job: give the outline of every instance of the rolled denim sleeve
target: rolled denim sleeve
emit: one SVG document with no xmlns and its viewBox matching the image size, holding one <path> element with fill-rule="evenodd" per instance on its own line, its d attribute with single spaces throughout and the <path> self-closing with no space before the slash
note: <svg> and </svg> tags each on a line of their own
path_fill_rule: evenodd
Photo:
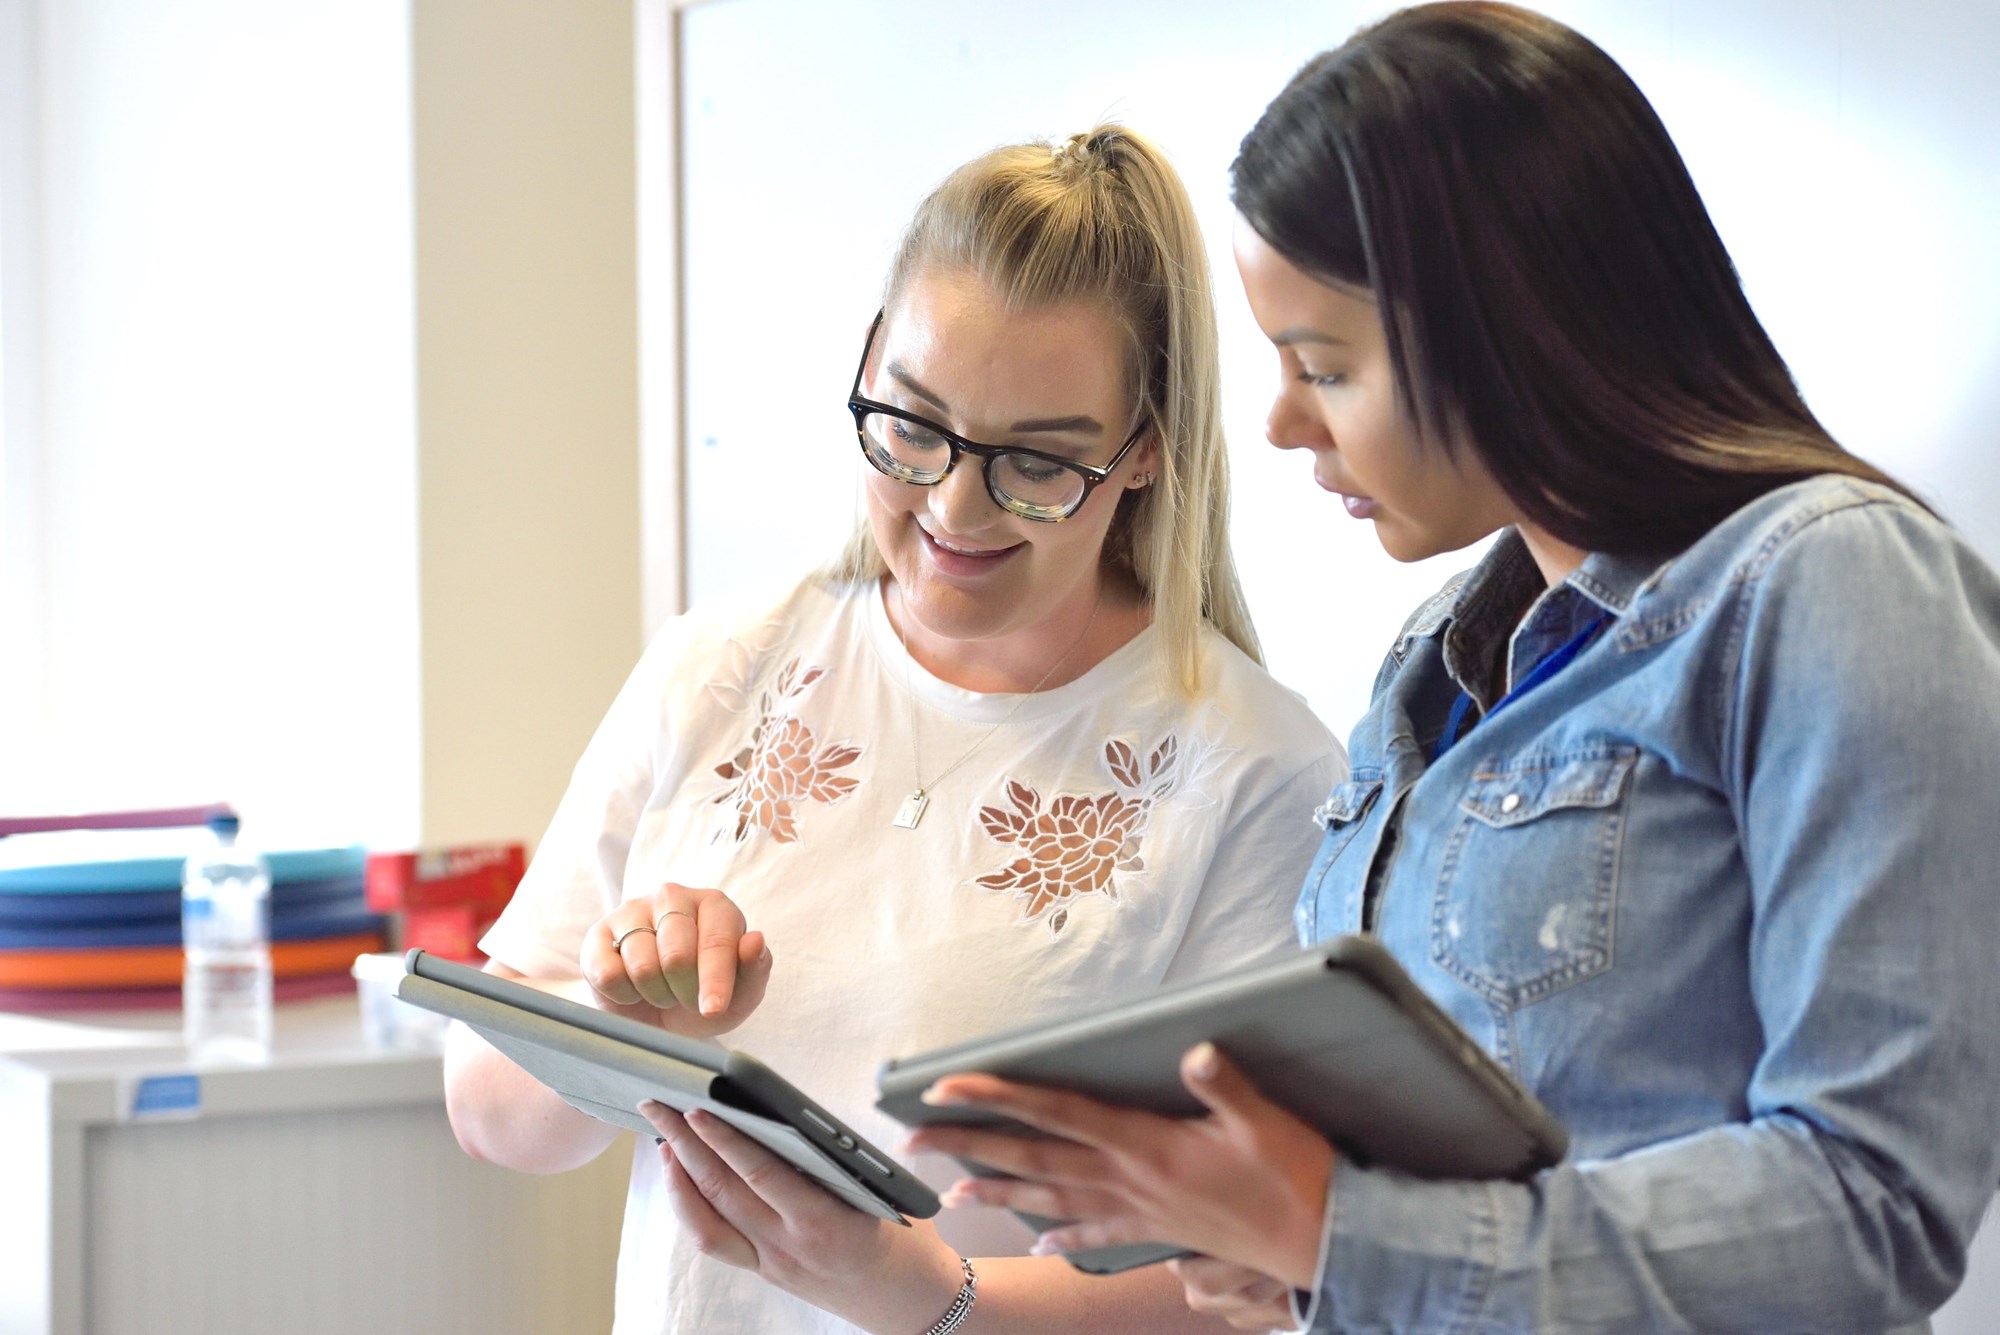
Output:
<svg viewBox="0 0 2000 1335">
<path fill-rule="evenodd" d="M 1745 1118 L 1603 1158 L 1568 1161 L 1526 1183 L 1425 1182 L 1343 1163 L 1332 1182 L 1318 1291 L 1300 1313 L 1314 1332 L 1888 1331 L 1918 1322 L 1952 1294 L 2000 1172 L 2000 816 L 1990 799 L 2000 751 L 2000 590 L 1991 571 L 1944 527 L 1898 501 L 1834 509 L 1777 535 L 1735 576 L 1734 649 L 1687 689 L 1689 707 L 1712 710 L 1750 891 L 1749 976 L 1764 1047 L 1743 1097 Z M 1662 1022 L 1699 1020 L 1703 997 L 1663 997 Z M 1607 1109 L 1645 1092 L 1604 1090 Z"/>
<path fill-rule="evenodd" d="M 1873 1183 L 1874 1168 L 1853 1160 L 1854 1152 L 1788 1119 L 1775 1118 L 1703 1133 L 1615 1159 L 1561 1165 L 1530 1184 L 1415 1181 L 1386 1171 L 1342 1165 L 1333 1184 L 1319 1291 L 1300 1316 L 1312 1332 L 1598 1332 L 1811 1330 L 1880 1332 L 1921 1320 L 1950 1290 L 1918 1218 L 1893 1219 L 1895 1190 Z M 1879 1226 L 1858 1231 L 1849 1220 L 1857 1208 L 1878 1218 Z"/>
</svg>

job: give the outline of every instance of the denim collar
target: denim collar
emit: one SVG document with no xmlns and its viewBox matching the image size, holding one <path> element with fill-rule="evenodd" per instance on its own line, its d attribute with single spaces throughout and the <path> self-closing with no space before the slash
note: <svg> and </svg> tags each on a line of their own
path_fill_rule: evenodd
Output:
<svg viewBox="0 0 2000 1335">
<path fill-rule="evenodd" d="M 1666 557 L 1594 552 L 1554 590 L 1548 589 L 1528 547 L 1516 529 L 1509 527 L 1500 533 L 1484 557 L 1460 584 L 1443 625 L 1442 657 L 1448 674 L 1486 710 L 1506 691 L 1513 659 L 1539 657 L 1539 640 L 1551 636 L 1564 639 L 1587 621 L 1608 612 L 1613 618 L 1622 617 L 1666 565 Z M 1519 646 L 1516 637 L 1526 631 L 1532 642 Z"/>
<path fill-rule="evenodd" d="M 1593 551 L 1565 582 L 1615 616 L 1623 616 L 1636 600 L 1646 592 L 1672 561 L 1672 556 L 1667 554 L 1615 554 Z"/>
<path fill-rule="evenodd" d="M 1505 648 L 1528 607 L 1544 592 L 1544 580 L 1526 545 L 1514 528 L 1504 530 L 1459 588 L 1443 630 L 1442 653 L 1445 669 L 1460 688 L 1471 694 L 1483 712 L 1505 691 Z"/>
</svg>

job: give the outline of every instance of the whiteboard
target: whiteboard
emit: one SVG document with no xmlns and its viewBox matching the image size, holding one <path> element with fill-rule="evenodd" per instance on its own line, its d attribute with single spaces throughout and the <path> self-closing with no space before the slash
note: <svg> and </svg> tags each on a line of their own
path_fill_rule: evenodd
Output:
<svg viewBox="0 0 2000 1335">
<path fill-rule="evenodd" d="M 1380 5 L 1286 0 L 960 3 L 931 0 L 710 0 L 680 15 L 686 556 L 690 598 L 798 571 L 837 546 L 857 516 L 861 460 L 843 403 L 896 237 L 919 198 L 955 165 L 998 143 L 1067 134 L 1115 116 L 1164 145 L 1186 178 L 1210 243 L 1222 332 L 1225 414 L 1236 487 L 1234 546 L 1270 667 L 1343 735 L 1362 711 L 1380 659 L 1407 612 L 1476 552 L 1400 566 L 1311 479 L 1307 455 L 1270 449 L 1262 436 L 1277 360 L 1249 318 L 1229 255 L 1228 162 L 1262 107 L 1304 60 L 1387 10 Z M 1990 424 L 2000 417 L 2000 266 L 1991 219 L 2000 216 L 2000 6 L 1907 0 L 1561 0 L 1541 7 L 1591 36 L 1632 72 L 1677 138 L 1761 314 L 1819 415 L 1846 444 L 1930 494 L 1990 558 L 2000 555 L 2000 480 Z"/>
</svg>

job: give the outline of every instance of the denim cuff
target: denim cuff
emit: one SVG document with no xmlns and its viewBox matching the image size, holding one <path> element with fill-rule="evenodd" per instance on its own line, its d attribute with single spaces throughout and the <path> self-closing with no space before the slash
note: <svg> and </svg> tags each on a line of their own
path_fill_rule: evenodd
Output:
<svg viewBox="0 0 2000 1335">
<path fill-rule="evenodd" d="M 1336 1185 L 1347 1166 L 1344 1158 L 1337 1157 L 1329 1178 L 1322 1218 L 1315 1274 L 1315 1287 L 1310 1290 L 1293 1289 L 1291 1293 L 1291 1313 L 1295 1331 L 1311 1331 L 1321 1305 L 1320 1298 L 1326 1286 L 1326 1275 L 1338 1194 Z"/>
<path fill-rule="evenodd" d="M 1421 1181 L 1385 1170 L 1362 1168 L 1343 1160 L 1336 1168 L 1329 1193 L 1315 1293 L 1294 1300 L 1293 1315 L 1311 1335 L 1327 1335 L 1345 1329 L 1473 1329 L 1495 1282 L 1501 1232 L 1498 1205 L 1490 1183 Z"/>
</svg>

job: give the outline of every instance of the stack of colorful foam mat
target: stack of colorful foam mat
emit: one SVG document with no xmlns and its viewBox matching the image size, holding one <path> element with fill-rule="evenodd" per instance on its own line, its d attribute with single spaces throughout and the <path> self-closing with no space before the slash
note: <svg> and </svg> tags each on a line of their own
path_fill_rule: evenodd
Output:
<svg viewBox="0 0 2000 1335">
<path fill-rule="evenodd" d="M 0 1009 L 23 1011 L 179 1006 L 182 972 L 180 889 L 183 861 L 212 837 L 198 825 L 214 808 L 186 808 L 172 812 L 124 813 L 125 823 L 101 829 L 119 816 L 0 821 Z M 357 955 L 386 949 L 385 920 L 366 906 L 364 878 L 365 850 L 359 846 L 262 850 L 272 871 L 271 914 L 273 970 L 278 1001 L 352 989 L 351 967 Z M 197 829 L 165 827 L 168 815 L 192 816 Z"/>
</svg>

